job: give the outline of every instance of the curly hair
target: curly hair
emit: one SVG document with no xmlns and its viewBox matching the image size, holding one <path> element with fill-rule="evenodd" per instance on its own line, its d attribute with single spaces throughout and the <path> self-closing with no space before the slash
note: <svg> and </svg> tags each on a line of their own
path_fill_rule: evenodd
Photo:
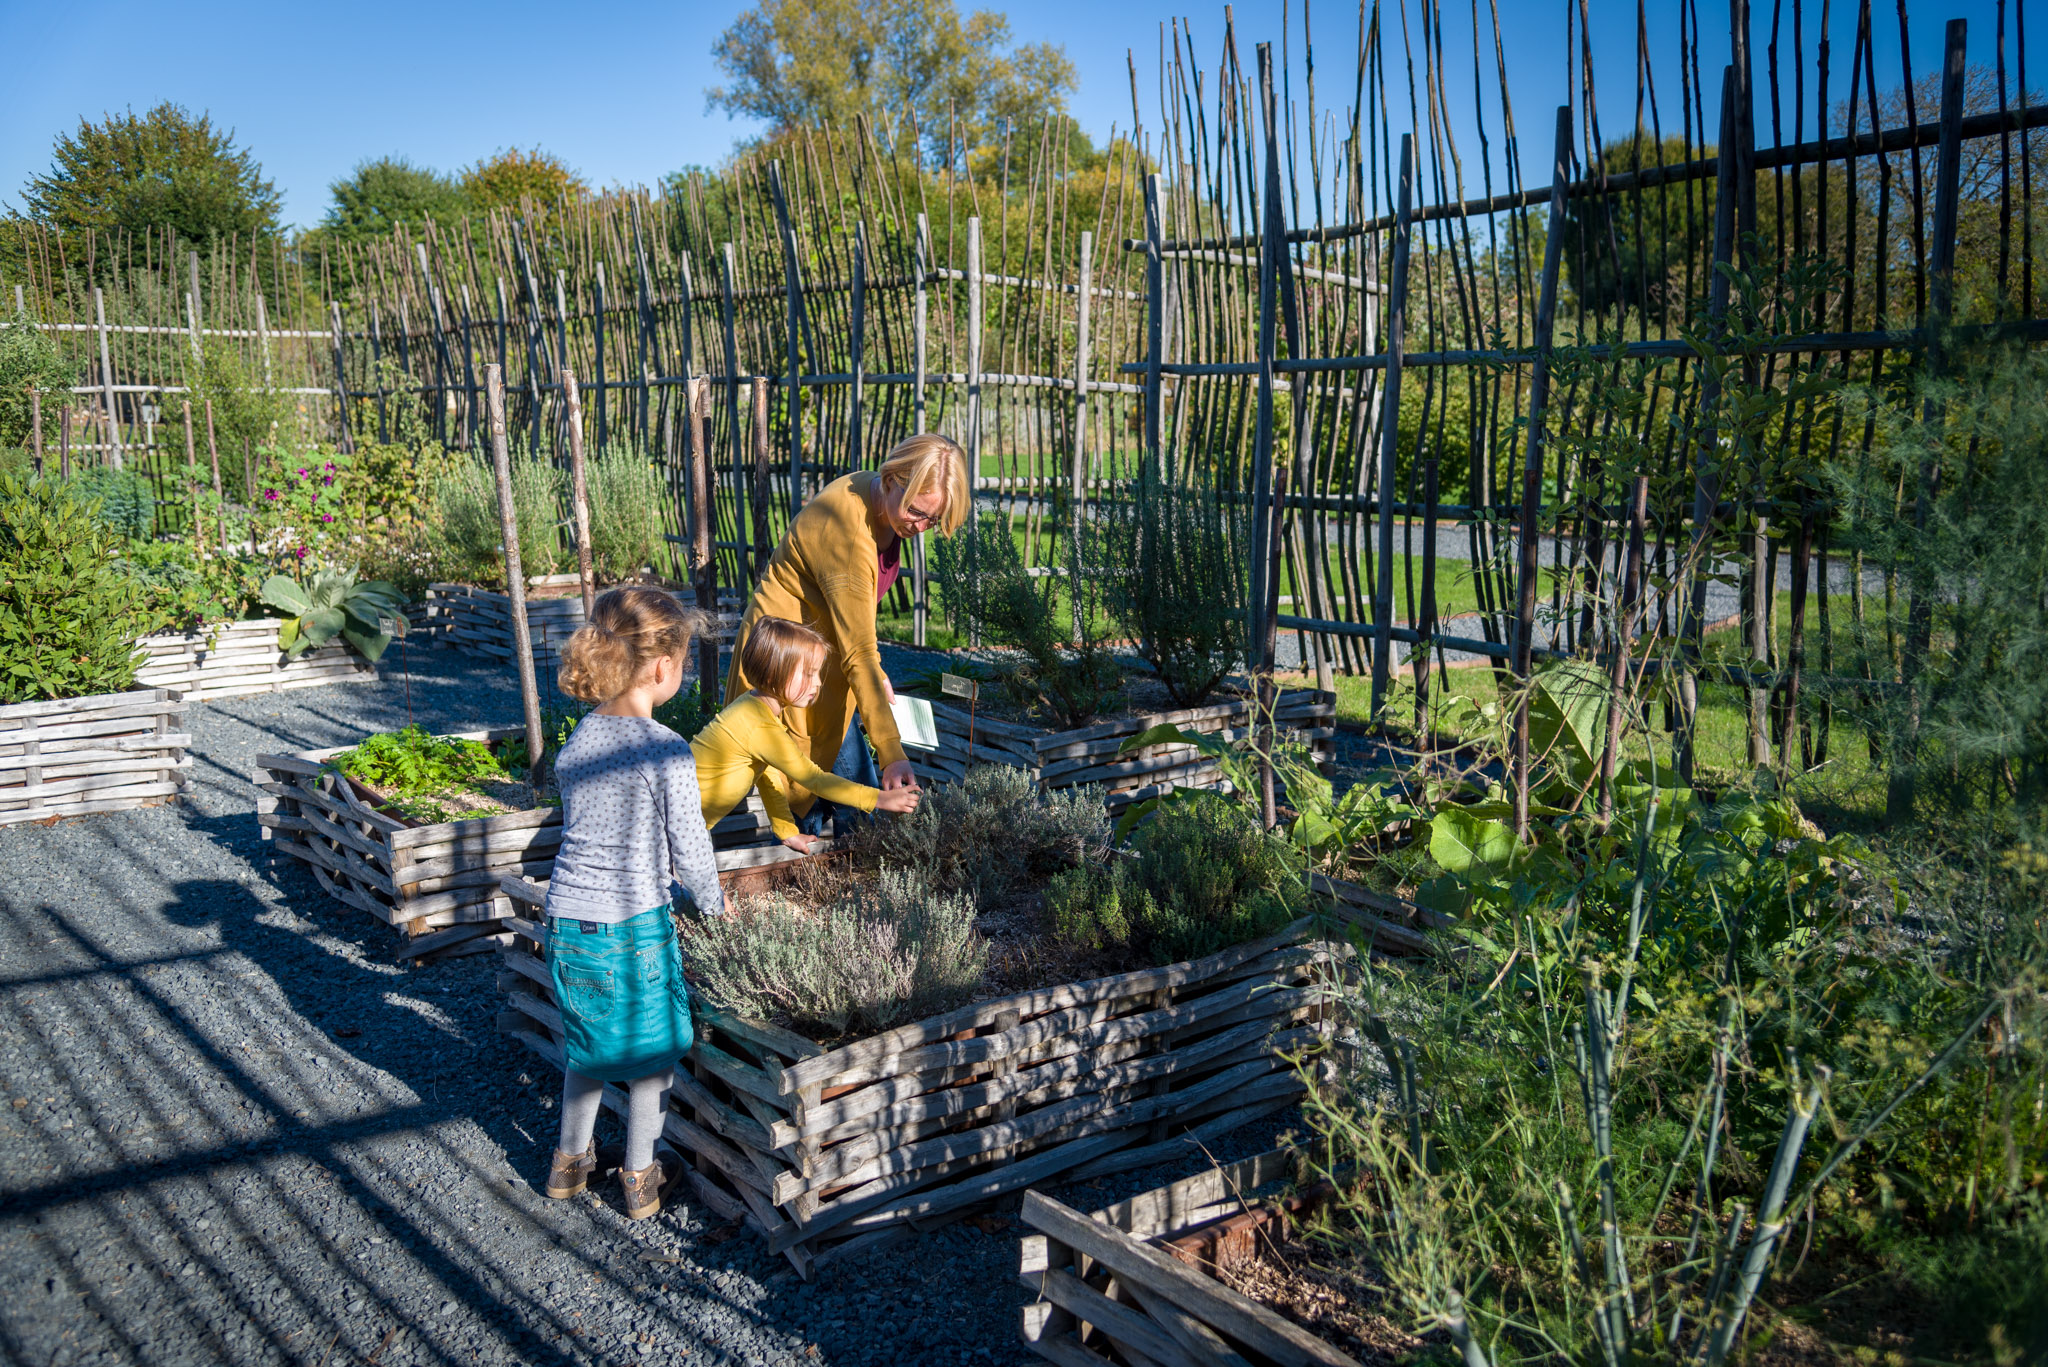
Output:
<svg viewBox="0 0 2048 1367">
<path fill-rule="evenodd" d="M 598 596 L 588 622 L 571 636 L 565 647 L 557 682 L 564 693 L 581 700 L 601 704 L 612 700 L 629 689 L 649 662 L 662 656 L 686 657 L 693 638 L 710 628 L 710 620 L 701 610 L 685 606 L 666 590 L 634 584 L 611 589 Z"/>
</svg>

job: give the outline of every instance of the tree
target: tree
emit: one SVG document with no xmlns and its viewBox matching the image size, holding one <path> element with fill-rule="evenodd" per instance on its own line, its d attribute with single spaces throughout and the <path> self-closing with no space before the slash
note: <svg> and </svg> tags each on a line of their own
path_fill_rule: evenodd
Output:
<svg viewBox="0 0 2048 1367">
<path fill-rule="evenodd" d="M 321 225 L 322 231 L 347 242 L 386 235 L 402 222 L 417 225 L 428 218 L 444 220 L 456 218 L 470 208 L 469 196 L 455 179 L 400 157 L 386 157 L 360 162 L 349 176 L 329 186 L 334 201 Z"/>
<path fill-rule="evenodd" d="M 586 182 L 562 160 L 537 148 L 529 152 L 514 148 L 501 151 L 462 171 L 459 186 L 477 208 L 516 207 L 525 199 L 547 204 L 565 196 L 575 200 L 589 192 Z"/>
<path fill-rule="evenodd" d="M 714 45 L 713 55 L 729 83 L 707 90 L 707 106 L 770 123 L 772 137 L 820 123 L 846 127 L 861 113 L 879 122 L 884 137 L 904 136 L 914 120 L 930 156 L 961 156 L 1000 140 L 1005 127 L 1028 128 L 1065 109 L 1065 96 L 1077 87 L 1074 69 L 1061 46 L 1029 43 L 1011 51 L 1008 21 L 993 11 L 976 11 L 963 21 L 952 0 L 762 0 L 758 8 L 744 12 Z"/>
<path fill-rule="evenodd" d="M 51 172 L 30 179 L 23 196 L 28 216 L 57 229 L 125 230 L 134 233 L 166 226 L 188 241 L 203 242 L 231 234 L 246 236 L 276 232 L 281 199 L 250 151 L 236 147 L 233 130 L 218 130 L 204 112 L 196 118 L 182 107 L 166 102 L 138 117 L 132 110 L 98 124 L 82 120 L 75 135 L 58 135 Z"/>
<path fill-rule="evenodd" d="M 1654 324 L 1684 321 L 1694 297 L 1704 295 L 1708 287 L 1707 264 L 1713 243 L 1715 182 L 1708 178 L 1601 196 L 1578 196 L 1568 201 L 1563 256 L 1586 308 L 1602 312 L 1622 303 Z M 1682 165 L 1689 159 L 1682 138 L 1665 137 L 1661 147 L 1646 128 L 1636 136 L 1611 141 L 1602 150 L 1598 168 L 1613 177 L 1645 168 Z M 1714 157 L 1712 146 L 1691 148 L 1692 159 Z"/>
<path fill-rule="evenodd" d="M 34 326 L 25 314 L 17 314 L 11 324 L 0 325 L 0 449 L 30 445 L 33 423 L 33 406 L 28 392 L 32 389 L 40 393 L 46 440 L 51 439 L 60 406 L 70 398 L 66 390 L 74 381 L 78 367 L 67 361 L 54 338 Z"/>
</svg>

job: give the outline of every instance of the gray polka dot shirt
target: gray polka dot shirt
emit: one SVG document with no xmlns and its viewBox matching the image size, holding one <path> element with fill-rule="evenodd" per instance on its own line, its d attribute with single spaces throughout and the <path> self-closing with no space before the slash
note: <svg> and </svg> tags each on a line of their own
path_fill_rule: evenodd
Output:
<svg viewBox="0 0 2048 1367">
<path fill-rule="evenodd" d="M 724 908 L 711 841 L 703 817 L 694 761 L 687 740 L 655 720 L 593 713 L 584 717 L 559 755 L 555 767 L 563 805 L 563 836 L 547 896 L 548 915 L 615 924 L 670 901 L 670 876 L 693 896 L 702 915 L 719 915 Z"/>
</svg>

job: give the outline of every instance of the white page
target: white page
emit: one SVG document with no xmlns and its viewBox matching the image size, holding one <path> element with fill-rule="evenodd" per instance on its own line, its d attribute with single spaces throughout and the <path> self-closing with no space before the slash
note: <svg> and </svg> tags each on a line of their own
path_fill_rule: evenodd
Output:
<svg viewBox="0 0 2048 1367">
<path fill-rule="evenodd" d="M 931 704 L 925 700 L 899 695 L 893 701 L 892 711 L 902 745 L 936 751 L 939 745 Z"/>
</svg>

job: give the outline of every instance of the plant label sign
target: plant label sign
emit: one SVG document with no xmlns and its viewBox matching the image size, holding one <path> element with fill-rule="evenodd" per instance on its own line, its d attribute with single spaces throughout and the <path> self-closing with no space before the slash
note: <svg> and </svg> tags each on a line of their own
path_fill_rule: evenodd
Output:
<svg viewBox="0 0 2048 1367">
<path fill-rule="evenodd" d="M 941 690 L 942 694 L 966 699 L 972 702 L 978 699 L 978 681 L 963 676 L 942 672 L 940 678 Z"/>
</svg>

